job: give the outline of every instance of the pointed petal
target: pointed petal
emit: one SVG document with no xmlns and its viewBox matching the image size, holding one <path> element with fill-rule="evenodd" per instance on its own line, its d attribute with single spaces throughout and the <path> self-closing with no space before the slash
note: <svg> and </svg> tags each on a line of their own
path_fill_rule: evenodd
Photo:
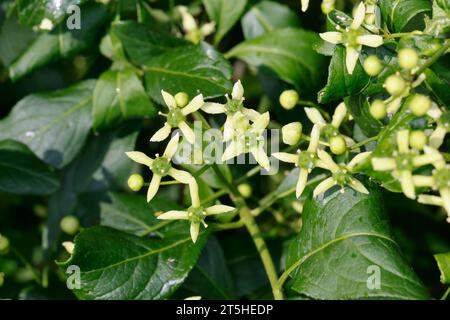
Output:
<svg viewBox="0 0 450 320">
<path fill-rule="evenodd" d="M 177 104 L 175 99 L 174 96 L 173 96 L 167 92 L 163 90 L 161 90 L 161 92 L 163 99 L 165 103 L 169 109 L 172 109 L 177 107 Z"/>
<path fill-rule="evenodd" d="M 419 187 L 432 187 L 434 184 L 434 179 L 432 176 L 418 175 L 414 175 L 413 178 L 413 182 L 414 186 Z"/>
<path fill-rule="evenodd" d="M 266 153 L 262 145 L 258 147 L 250 149 L 250 152 L 261 167 L 268 171 L 270 170 L 270 162 Z"/>
<path fill-rule="evenodd" d="M 246 108 L 242 108 L 242 113 L 250 120 L 254 122 L 262 115 L 260 113 L 253 109 Z"/>
<path fill-rule="evenodd" d="M 335 185 L 336 183 L 334 179 L 335 178 L 329 177 L 317 185 L 313 192 L 313 197 L 316 197 L 321 194 L 326 192 L 329 189 Z"/>
<path fill-rule="evenodd" d="M 396 168 L 396 163 L 394 159 L 393 158 L 381 157 L 374 157 L 376 158 L 372 158 L 371 161 L 372 166 L 375 171 L 388 171 L 392 170 Z"/>
<path fill-rule="evenodd" d="M 447 212 L 450 218 L 450 188 L 443 188 L 439 190 L 441 197 L 443 201 L 443 206 Z M 448 219 L 447 220 L 448 222 Z"/>
<path fill-rule="evenodd" d="M 223 140 L 226 142 L 230 140 L 233 136 L 234 130 L 234 124 L 233 117 L 228 115 L 224 124 L 223 134 L 224 136 Z"/>
<path fill-rule="evenodd" d="M 354 18 L 352 23 L 350 27 L 352 29 L 358 29 L 361 25 L 364 20 L 365 16 L 365 6 L 363 2 L 360 2 L 358 6 L 354 12 Z"/>
<path fill-rule="evenodd" d="M 182 23 L 184 31 L 187 32 L 193 31 L 197 29 L 197 24 L 193 16 L 190 14 L 185 6 L 180 6 L 179 9 L 179 11 L 182 17 Z"/>
<path fill-rule="evenodd" d="M 383 39 L 381 36 L 377 35 L 363 35 L 357 37 L 357 43 L 363 45 L 371 47 L 378 47 L 382 45 L 383 43 Z"/>
<path fill-rule="evenodd" d="M 309 2 L 309 0 L 301 0 L 301 9 L 304 13 L 308 8 Z"/>
<path fill-rule="evenodd" d="M 170 134 L 172 128 L 171 127 L 168 123 L 165 123 L 163 127 L 158 130 L 151 138 L 150 141 L 153 142 L 157 142 L 165 140 Z"/>
<path fill-rule="evenodd" d="M 129 157 L 129 158 L 136 162 L 147 166 L 150 167 L 153 162 L 153 159 L 144 154 L 144 153 L 136 151 L 132 151 L 124 153 Z"/>
<path fill-rule="evenodd" d="M 325 119 L 322 116 L 319 111 L 315 108 L 309 108 L 305 107 L 304 109 L 307 116 L 312 123 L 320 125 L 325 125 L 326 123 Z"/>
<path fill-rule="evenodd" d="M 185 115 L 185 116 L 192 113 L 196 111 L 202 107 L 204 103 L 203 96 L 204 95 L 200 94 L 196 96 L 181 110 L 183 115 Z"/>
<path fill-rule="evenodd" d="M 209 114 L 221 114 L 226 112 L 225 106 L 223 104 L 210 102 L 206 102 L 201 108 L 203 111 Z"/>
<path fill-rule="evenodd" d="M 420 203 L 430 205 L 440 206 L 444 206 L 444 203 L 442 198 L 434 195 L 430 195 L 422 194 L 421 196 L 420 194 L 417 200 Z"/>
<path fill-rule="evenodd" d="M 447 130 L 443 125 L 438 125 L 434 131 L 432 133 L 429 138 L 429 145 L 434 148 L 438 149 L 443 144 L 445 136 L 446 136 Z"/>
<path fill-rule="evenodd" d="M 312 129 L 310 136 L 310 140 L 309 145 L 307 151 L 310 152 L 316 152 L 320 137 L 320 126 L 316 124 L 315 124 Z"/>
<path fill-rule="evenodd" d="M 319 36 L 325 41 L 333 44 L 337 44 L 342 43 L 342 33 L 338 32 L 326 32 L 324 33 L 320 33 Z"/>
<path fill-rule="evenodd" d="M 171 177 L 180 182 L 184 184 L 188 184 L 190 183 L 192 178 L 193 178 L 191 174 L 185 171 L 179 170 L 174 168 L 170 168 L 168 173 Z"/>
<path fill-rule="evenodd" d="M 200 225 L 199 223 L 191 223 L 190 228 L 190 232 L 191 238 L 194 244 L 197 241 L 199 233 Z"/>
<path fill-rule="evenodd" d="M 163 156 L 170 160 L 176 152 L 178 148 L 179 140 L 179 134 L 177 133 L 172 137 L 167 145 L 165 150 Z"/>
<path fill-rule="evenodd" d="M 164 220 L 187 220 L 188 218 L 188 212 L 184 211 L 171 210 L 171 211 L 166 212 L 158 216 L 157 219 Z"/>
<path fill-rule="evenodd" d="M 224 162 L 235 157 L 239 155 L 245 151 L 245 149 L 242 144 L 232 141 L 225 150 L 222 156 L 222 159 L 220 159 Z"/>
<path fill-rule="evenodd" d="M 224 213 L 229 212 L 235 210 L 235 208 L 230 206 L 224 205 L 214 205 L 205 209 L 207 215 L 212 215 Z"/>
<path fill-rule="evenodd" d="M 401 153 L 408 153 L 409 151 L 409 139 L 410 133 L 409 135 L 409 130 L 400 130 L 397 134 L 396 139 L 397 137 L 397 141 L 398 151 Z"/>
<path fill-rule="evenodd" d="M 346 50 L 346 68 L 348 73 L 351 74 L 352 74 L 358 60 L 359 54 L 359 50 L 356 49 L 352 47 L 347 47 Z"/>
<path fill-rule="evenodd" d="M 346 106 L 344 102 L 341 102 L 336 108 L 332 118 L 332 120 L 331 124 L 336 128 L 338 128 L 341 124 L 343 120 L 347 114 L 347 110 Z"/>
<path fill-rule="evenodd" d="M 204 24 L 200 29 L 203 36 L 205 37 L 211 34 L 215 31 L 215 22 L 211 22 Z"/>
<path fill-rule="evenodd" d="M 349 186 L 358 192 L 366 194 L 369 194 L 369 192 L 366 188 L 359 180 L 352 178 L 351 179 Z"/>
<path fill-rule="evenodd" d="M 201 204 L 199 197 L 199 190 L 198 185 L 194 177 L 189 181 L 189 189 L 191 200 L 191 205 L 194 207 L 199 207 Z"/>
<path fill-rule="evenodd" d="M 244 93 L 244 89 L 242 85 L 240 80 L 236 81 L 233 87 L 232 92 L 232 99 L 237 100 L 241 100 L 243 97 Z"/>
<path fill-rule="evenodd" d="M 183 135 L 187 141 L 191 144 L 194 144 L 195 142 L 195 135 L 193 130 L 188 126 L 186 122 L 182 121 L 184 122 L 180 122 L 178 128 L 182 131 Z"/>
<path fill-rule="evenodd" d="M 158 191 L 160 184 L 161 180 L 161 176 L 154 174 L 150 183 L 147 194 L 147 202 L 150 202 L 156 194 Z"/>
<path fill-rule="evenodd" d="M 296 186 L 296 198 L 299 199 L 304 190 L 306 186 L 308 175 L 309 174 L 307 169 L 301 168 L 299 173 L 299 177 Z"/>
<path fill-rule="evenodd" d="M 270 121 L 270 116 L 269 112 L 265 112 L 258 117 L 252 125 L 252 129 L 258 130 L 262 130 L 266 128 L 268 125 Z"/>
<path fill-rule="evenodd" d="M 436 164 L 434 163 L 440 164 L 443 159 L 442 155 L 439 153 L 430 153 L 426 154 L 420 155 L 413 157 L 412 161 L 414 166 L 418 167 L 430 164 Z"/>
<path fill-rule="evenodd" d="M 319 158 L 325 165 L 328 170 L 334 173 L 334 172 L 338 172 L 340 170 L 338 165 L 337 165 L 329 154 L 323 150 L 319 150 L 318 149 L 317 154 Z"/>
<path fill-rule="evenodd" d="M 347 167 L 350 171 L 351 170 L 357 165 L 361 163 L 367 159 L 371 154 L 371 152 L 362 152 L 364 153 L 360 153 L 357 155 L 348 163 Z"/>
<path fill-rule="evenodd" d="M 415 189 L 411 171 L 403 170 L 405 171 L 400 172 L 400 181 L 403 193 L 404 193 L 408 198 L 415 199 L 416 195 L 415 194 Z"/>
<path fill-rule="evenodd" d="M 297 163 L 298 159 L 298 155 L 296 154 L 292 154 L 284 152 L 280 152 L 276 153 L 273 153 L 272 156 L 273 156 L 281 161 L 288 163 Z"/>
</svg>

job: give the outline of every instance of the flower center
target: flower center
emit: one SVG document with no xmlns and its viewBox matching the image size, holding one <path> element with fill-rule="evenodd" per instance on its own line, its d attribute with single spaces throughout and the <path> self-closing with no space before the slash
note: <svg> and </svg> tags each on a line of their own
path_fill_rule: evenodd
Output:
<svg viewBox="0 0 450 320">
<path fill-rule="evenodd" d="M 151 170 L 156 174 L 162 177 L 166 176 L 171 168 L 171 164 L 169 160 L 167 158 L 163 157 L 157 157 L 153 162 L 151 166 Z"/>
<path fill-rule="evenodd" d="M 357 39 L 361 34 L 361 32 L 357 29 L 355 29 L 357 30 L 348 28 L 342 33 L 343 35 L 343 43 L 347 48 L 347 46 L 355 48 L 359 46 Z"/>
<path fill-rule="evenodd" d="M 333 177 L 339 185 L 343 186 L 349 184 L 351 181 L 351 175 L 345 167 L 341 166 L 339 166 L 340 168 L 341 169 L 337 172 L 333 174 Z"/>
<path fill-rule="evenodd" d="M 442 189 L 450 187 L 450 169 L 446 168 L 444 168 L 436 171 L 436 172 L 434 175 L 435 182 L 438 189 Z"/>
<path fill-rule="evenodd" d="M 321 130 L 321 136 L 327 141 L 332 137 L 337 136 L 339 133 L 337 129 L 333 126 L 330 124 L 326 124 Z"/>
<path fill-rule="evenodd" d="M 397 154 L 395 158 L 397 170 L 402 171 L 412 171 L 414 167 L 413 165 L 412 156 L 411 154 Z"/>
<path fill-rule="evenodd" d="M 178 127 L 178 126 L 181 122 L 185 121 L 186 117 L 183 114 L 180 108 L 176 108 L 169 110 L 169 112 L 167 115 L 167 121 L 170 126 L 174 127 Z"/>
<path fill-rule="evenodd" d="M 298 158 L 298 166 L 301 168 L 310 170 L 314 168 L 315 164 L 316 157 L 314 153 L 306 151 L 302 152 L 300 152 Z"/>
<path fill-rule="evenodd" d="M 206 216 L 206 214 L 203 207 L 199 206 L 200 207 L 190 207 L 188 210 L 188 215 L 189 219 L 192 223 L 196 223 L 199 224 L 203 222 Z"/>
<path fill-rule="evenodd" d="M 251 130 L 247 130 L 241 137 L 241 138 L 246 150 L 246 152 L 250 152 L 248 151 L 253 148 L 258 147 L 261 142 L 262 139 L 261 138 L 257 133 Z"/>
<path fill-rule="evenodd" d="M 225 103 L 226 114 L 228 115 L 232 115 L 236 113 L 237 112 L 242 110 L 242 100 L 240 100 L 228 99 L 226 105 Z"/>
</svg>

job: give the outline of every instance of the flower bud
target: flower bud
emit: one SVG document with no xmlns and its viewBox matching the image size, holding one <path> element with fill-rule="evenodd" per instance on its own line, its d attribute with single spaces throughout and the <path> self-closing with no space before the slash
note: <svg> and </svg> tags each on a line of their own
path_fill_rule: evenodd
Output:
<svg viewBox="0 0 450 320">
<path fill-rule="evenodd" d="M 375 14 L 373 13 L 367 13 L 365 17 L 365 23 L 371 25 L 375 23 Z"/>
<path fill-rule="evenodd" d="M 245 198 L 249 198 L 252 194 L 252 190 L 251 186 L 247 183 L 243 183 L 239 185 L 238 186 L 238 190 L 241 195 Z"/>
<path fill-rule="evenodd" d="M 70 216 L 66 216 L 61 220 L 60 224 L 61 230 L 67 234 L 72 235 L 74 235 L 78 230 L 80 225 L 77 217 L 68 215 Z"/>
<path fill-rule="evenodd" d="M 382 119 L 386 116 L 387 112 L 386 104 L 381 100 L 377 99 L 373 101 L 369 108 L 369 111 L 373 118 L 378 119 L 378 120 Z"/>
<path fill-rule="evenodd" d="M 299 100 L 299 96 L 297 92 L 294 90 L 286 90 L 284 91 L 283 91 L 279 98 L 279 101 L 281 105 L 284 109 L 289 110 L 295 107 L 295 106 Z"/>
<path fill-rule="evenodd" d="M 399 50 L 398 55 L 398 60 L 399 64 L 402 68 L 409 69 L 409 70 L 414 68 L 418 65 L 419 59 L 417 52 L 414 49 L 410 48 L 404 48 Z"/>
<path fill-rule="evenodd" d="M 337 155 L 343 154 L 346 150 L 347 148 L 345 140 L 341 135 L 336 135 L 338 136 L 331 137 L 329 141 L 330 147 L 331 152 Z"/>
<path fill-rule="evenodd" d="M 426 135 L 423 131 L 420 130 L 410 131 L 410 140 L 409 138 L 410 146 L 413 148 L 418 150 L 422 150 L 426 144 L 428 140 L 428 139 Z"/>
<path fill-rule="evenodd" d="M 431 106 L 431 101 L 427 96 L 419 94 L 416 94 L 411 100 L 409 106 L 410 109 L 413 114 L 419 117 L 424 115 L 427 113 Z"/>
<path fill-rule="evenodd" d="M 404 79 L 399 75 L 397 74 L 393 74 L 386 79 L 384 83 L 384 86 L 388 93 L 392 96 L 397 97 L 399 96 L 405 91 L 406 87 L 406 83 Z"/>
<path fill-rule="evenodd" d="M 9 249 L 9 247 L 10 243 L 8 238 L 4 236 L 0 235 L 0 254 L 4 254 L 8 253 Z"/>
<path fill-rule="evenodd" d="M 139 174 L 133 174 L 129 177 L 128 181 L 128 185 L 131 190 L 136 192 L 140 190 L 144 184 L 144 182 L 143 177 Z"/>
<path fill-rule="evenodd" d="M 370 76 L 376 76 L 381 72 L 382 68 L 382 66 L 379 60 L 375 55 L 370 55 L 372 56 L 367 57 L 364 61 L 363 67 L 366 73 Z"/>
<path fill-rule="evenodd" d="M 292 122 L 282 127 L 282 139 L 285 144 L 292 145 L 296 145 L 299 143 L 302 133 L 302 124 L 299 122 Z"/>
<path fill-rule="evenodd" d="M 4 275 L 6 275 L 2 272 L 0 272 L 0 287 L 2 287 L 4 283 Z"/>
<path fill-rule="evenodd" d="M 62 243 L 62 245 L 68 253 L 72 255 L 74 250 L 74 246 L 75 246 L 73 242 L 69 241 L 66 241 Z"/>
<path fill-rule="evenodd" d="M 188 104 L 189 100 L 189 95 L 185 92 L 178 92 L 174 97 L 178 107 L 182 108 Z"/>
</svg>

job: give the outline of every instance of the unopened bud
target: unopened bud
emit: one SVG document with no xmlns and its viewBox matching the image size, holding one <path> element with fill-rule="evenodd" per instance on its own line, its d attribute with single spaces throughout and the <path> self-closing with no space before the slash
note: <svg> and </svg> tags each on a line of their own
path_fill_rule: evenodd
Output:
<svg viewBox="0 0 450 320">
<path fill-rule="evenodd" d="M 302 124 L 299 122 L 292 122 L 282 127 L 282 139 L 285 144 L 292 145 L 297 145 L 300 141 L 302 133 Z"/>
<path fill-rule="evenodd" d="M 0 272 L 0 287 L 2 287 L 4 283 L 4 278 L 5 274 L 2 272 Z"/>
<path fill-rule="evenodd" d="M 294 90 L 287 90 L 283 91 L 279 98 L 280 105 L 284 108 L 284 109 L 289 110 L 295 107 L 299 100 L 299 97 L 298 93 Z"/>
<path fill-rule="evenodd" d="M 338 136 L 331 137 L 329 141 L 330 147 L 331 152 L 337 155 L 343 154 L 346 150 L 347 148 L 345 140 L 341 135 L 336 135 Z"/>
<path fill-rule="evenodd" d="M 9 239 L 7 237 L 0 235 L 0 254 L 4 254 L 8 253 L 10 244 Z"/>
<path fill-rule="evenodd" d="M 136 192 L 140 190 L 144 184 L 144 182 L 143 177 L 139 174 L 133 174 L 129 177 L 128 181 L 128 185 L 131 190 Z"/>
<path fill-rule="evenodd" d="M 418 65 L 419 59 L 417 52 L 414 49 L 410 48 L 404 48 L 399 50 L 398 55 L 398 60 L 399 64 L 401 67 L 409 70 L 414 68 Z"/>
<path fill-rule="evenodd" d="M 382 66 L 379 59 L 374 55 L 371 55 L 364 60 L 364 62 L 363 66 L 366 73 L 370 76 L 376 76 L 381 72 L 382 68 Z"/>
<path fill-rule="evenodd" d="M 245 198 L 249 198 L 252 194 L 252 190 L 251 186 L 247 183 L 243 183 L 239 185 L 238 186 L 238 190 L 241 195 Z"/>
<path fill-rule="evenodd" d="M 78 230 L 80 225 L 79 222 L 78 218 L 77 218 L 74 216 L 66 216 L 61 220 L 60 224 L 61 230 L 67 234 L 72 235 L 74 235 Z"/>
<path fill-rule="evenodd" d="M 174 97 L 178 107 L 182 108 L 188 104 L 189 100 L 189 95 L 185 92 L 178 92 Z"/>
<path fill-rule="evenodd" d="M 385 103 L 381 100 L 377 99 L 373 101 L 369 108 L 369 111 L 373 118 L 378 119 L 378 120 L 382 119 L 386 116 L 387 112 L 387 108 Z"/>
<path fill-rule="evenodd" d="M 390 95 L 396 97 L 402 95 L 406 88 L 406 83 L 404 79 L 399 75 L 395 74 L 390 76 L 385 80 L 384 85 L 385 88 Z"/>
<path fill-rule="evenodd" d="M 410 136 L 409 142 L 411 147 L 418 150 L 422 150 L 426 144 L 428 140 L 427 136 L 426 135 L 423 131 L 419 130 L 415 130 L 417 131 L 411 131 Z"/>
<path fill-rule="evenodd" d="M 419 94 L 416 94 L 411 100 L 409 106 L 410 109 L 413 114 L 420 117 L 421 116 L 425 115 L 427 113 L 431 106 L 431 101 L 427 96 Z"/>
<path fill-rule="evenodd" d="M 62 245 L 68 253 L 72 255 L 74 250 L 74 243 L 70 241 L 66 241 L 62 243 Z"/>
</svg>

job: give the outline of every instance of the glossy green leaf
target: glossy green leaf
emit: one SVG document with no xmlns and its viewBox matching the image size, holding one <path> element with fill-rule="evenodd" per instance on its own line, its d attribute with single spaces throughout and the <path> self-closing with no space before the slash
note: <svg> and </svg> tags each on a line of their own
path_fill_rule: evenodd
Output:
<svg viewBox="0 0 450 320">
<path fill-rule="evenodd" d="M 47 163 L 59 168 L 63 167 L 73 159 L 83 146 L 91 126 L 91 118 L 92 92 L 95 85 L 94 81 L 88 80 L 65 89 L 48 93 L 32 94 L 19 101 L 13 108 L 10 114 L 0 122 L 0 139 L 12 139 L 23 142 L 40 158 Z"/>
<path fill-rule="evenodd" d="M 430 1 L 426 0 L 381 0 L 379 4 L 383 20 L 386 24 L 391 32 L 396 32 L 418 30 L 422 30 L 425 24 L 424 19 L 425 15 L 430 15 L 432 6 Z"/>
<path fill-rule="evenodd" d="M 432 93 L 441 103 L 443 105 L 450 105 L 450 93 L 448 89 L 448 82 L 445 78 L 440 76 L 435 72 L 429 69 L 428 68 L 425 72 L 426 77 L 425 81 L 425 85 Z M 447 68 L 446 72 L 449 72 Z"/>
<path fill-rule="evenodd" d="M 49 166 L 45 164 L 30 151 L 27 146 L 19 142 L 12 140 L 4 140 L 0 142 L 0 190 L 7 193 L 28 194 L 46 195 L 55 191 L 59 186 L 59 181 L 54 171 Z"/>
<path fill-rule="evenodd" d="M 93 99 L 93 106 L 92 113 L 94 129 L 100 131 L 113 127 L 128 119 L 154 116 L 156 113 L 156 109 L 150 101 L 140 80 L 133 69 L 129 68 L 121 70 L 110 70 L 106 71 L 102 74 L 97 82 L 94 92 Z"/>
<path fill-rule="evenodd" d="M 373 187 L 369 195 L 361 194 L 347 187 L 344 193 L 337 191 L 323 198 L 307 200 L 302 215 L 302 228 L 297 239 L 291 243 L 286 265 L 287 267 L 298 266 L 291 274 L 292 280 L 291 284 L 293 289 L 299 293 L 317 299 L 355 299 L 368 298 L 411 299 L 424 299 L 429 298 L 427 291 L 403 257 L 398 246 L 391 236 L 388 219 L 381 205 L 381 195 L 379 190 Z"/>
<path fill-rule="evenodd" d="M 77 29 L 69 30 L 64 21 L 58 25 L 51 31 L 40 34 L 33 42 L 12 64 L 9 69 L 11 79 L 16 80 L 36 69 L 54 61 L 72 56 L 81 51 L 89 47 L 93 44 L 100 29 L 105 24 L 107 17 L 107 12 L 104 6 L 96 3 L 87 4 L 81 8 L 81 28 Z"/>
<path fill-rule="evenodd" d="M 75 247 L 73 256 L 60 266 L 64 270 L 73 265 L 79 266 L 81 273 L 81 288 L 72 290 L 79 299 L 163 299 L 169 296 L 184 280 L 195 264 L 206 239 L 205 234 L 201 235 L 194 245 L 189 234 L 189 224 L 183 221 L 169 224 L 158 231 L 162 234 L 162 238 L 142 238 L 120 231 L 106 227 L 95 227 L 82 231 L 75 239 Z"/>
<path fill-rule="evenodd" d="M 203 3 L 210 19 L 216 23 L 216 30 L 214 38 L 214 43 L 218 44 L 220 41 L 233 26 L 237 22 L 244 11 L 247 1 L 248 0 L 236 0 L 232 1 L 226 0 L 202 0 Z"/>
<path fill-rule="evenodd" d="M 281 29 L 290 27 L 295 28 L 301 27 L 300 26 L 298 15 L 288 7 L 273 1 L 263 1 L 252 7 L 241 19 L 241 24 L 245 39 L 252 39 L 261 35 L 272 32 L 277 29 Z"/>
<path fill-rule="evenodd" d="M 435 254 L 434 257 L 438 265 L 441 274 L 440 279 L 441 283 L 446 284 L 450 284 L 450 253 L 444 253 L 440 254 Z"/>
<path fill-rule="evenodd" d="M 318 35 L 312 32 L 290 28 L 285 29 L 281 29 L 241 43 L 236 46 L 227 53 L 226 57 L 230 58 L 234 57 L 239 58 L 254 66 L 265 66 L 271 69 L 283 80 L 293 85 L 301 91 L 309 91 L 317 88 L 322 83 L 322 72 L 326 59 L 322 56 L 314 51 L 312 46 L 319 41 Z"/>
</svg>

